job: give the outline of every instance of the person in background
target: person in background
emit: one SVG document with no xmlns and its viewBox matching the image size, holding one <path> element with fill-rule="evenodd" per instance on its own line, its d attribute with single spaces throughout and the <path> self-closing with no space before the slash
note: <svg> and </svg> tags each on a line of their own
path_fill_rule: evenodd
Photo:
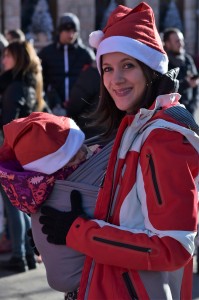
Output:
<svg viewBox="0 0 199 300">
<path fill-rule="evenodd" d="M 83 131 L 85 133 L 86 139 L 90 138 L 97 135 L 102 132 L 96 127 L 90 126 L 92 122 L 92 113 L 96 108 L 99 102 L 100 82 L 100 78 L 99 73 L 96 66 L 96 62 L 94 60 L 91 65 L 87 66 L 81 71 L 79 76 L 76 81 L 71 90 L 70 97 L 67 106 L 67 116 L 73 118 L 78 125 Z"/>
<path fill-rule="evenodd" d="M 26 39 L 24 32 L 20 29 L 19 28 L 17 29 L 11 29 L 6 31 L 5 36 L 7 40 L 9 43 L 15 41 L 20 41 L 24 42 Z"/>
<path fill-rule="evenodd" d="M 169 60 L 169 69 L 179 67 L 179 73 L 178 77 L 180 85 L 179 86 L 179 92 L 181 96 L 180 102 L 185 105 L 185 106 L 193 116 L 199 104 L 199 75 L 194 61 L 190 54 L 187 53 L 185 49 L 185 45 L 183 33 L 179 29 L 175 28 L 168 28 L 164 31 L 163 36 L 164 48 L 167 53 Z"/>
<path fill-rule="evenodd" d="M 31 43 L 27 41 L 22 42 L 20 41 L 16 41 L 9 44 L 4 50 L 2 64 L 3 62 L 4 72 L 0 77 L 0 93 L 2 96 L 2 106 L 1 127 L 14 119 L 28 116 L 31 112 L 36 111 L 44 111 L 49 110 L 43 98 L 43 85 L 42 70 L 40 60 L 36 53 L 35 49 Z"/>
<path fill-rule="evenodd" d="M 180 96 L 177 92 L 179 83 L 177 77 L 178 69 L 168 70 L 168 58 L 157 30 L 153 11 L 147 3 L 143 2 L 133 9 L 120 5 L 112 12 L 103 31 L 93 32 L 90 36 L 90 45 L 97 49 L 96 59 L 101 78 L 100 102 L 97 112 L 97 120 L 106 130 L 104 134 L 108 135 L 118 128 L 104 180 L 98 195 L 94 218 L 86 218 L 81 204 L 77 209 L 66 213 L 46 206 L 41 209 L 40 224 L 50 243 L 66 245 L 87 256 L 82 274 L 78 296 L 78 300 L 109 299 L 119 300 L 138 299 L 192 299 L 192 268 L 194 249 L 194 241 L 197 231 L 198 188 L 199 164 L 199 127 L 187 109 L 179 103 Z M 76 201 L 81 200 L 81 193 L 76 194 Z"/>
<path fill-rule="evenodd" d="M 2 64 L 2 60 L 3 52 L 4 48 L 8 45 L 8 42 L 4 35 L 1 33 L 0 34 L 0 74 L 2 73 L 3 69 Z"/>
<path fill-rule="evenodd" d="M 4 223 L 5 219 L 5 214 L 3 202 L 1 192 L 0 194 L 0 215 L 1 215 L 0 219 L 3 220 L 3 224 L 1 221 L 2 229 L 2 234 L 0 234 L 0 253 L 9 252 L 11 251 L 11 243 L 9 239 L 8 240 L 7 230 L 4 228 L 6 227 Z M 5 37 L 1 32 L 0 35 L 0 74 L 1 74 L 3 70 L 2 61 L 3 52 L 4 48 L 8 45 L 8 42 Z M 3 143 L 3 134 L 0 130 L 0 145 L 4 144 Z M 1 94 L 0 96 L 0 119 L 1 117 Z"/>
<path fill-rule="evenodd" d="M 3 34 L 0 33 L 0 75 L 2 74 L 3 70 L 3 66 L 2 61 L 4 48 L 8 45 L 8 42 Z M 1 130 L 0 133 L 0 146 L 3 142 L 3 136 Z M 1 104 L 1 93 L 0 96 L 0 119 L 1 117 L 1 113 L 2 115 L 1 109 L 2 111 Z"/>
<path fill-rule="evenodd" d="M 2 106 L 1 127 L 15 119 L 25 117 L 34 111 L 46 111 L 48 109 L 43 98 L 43 86 L 41 66 L 40 60 L 32 44 L 26 41 L 14 41 L 4 48 L 3 61 L 4 71 L 0 77 L 0 92 L 2 96 Z M 10 260 L 3 262 L 0 267 L 15 272 L 22 272 L 26 271 L 26 262 L 30 270 L 36 268 L 36 264 L 33 250 L 29 244 L 29 240 L 27 235 L 27 231 L 31 226 L 30 221 L 30 217 L 26 214 L 20 211 L 13 206 L 8 199 L 1 187 L 1 192 L 3 197 L 6 215 L 12 246 L 12 255 Z"/>
<path fill-rule="evenodd" d="M 84 45 L 80 37 L 80 22 L 77 16 L 72 13 L 64 13 L 60 18 L 58 29 L 58 35 L 55 41 L 51 44 L 43 48 L 38 54 L 41 60 L 42 64 L 44 82 L 45 96 L 50 107 L 55 114 L 66 115 L 67 107 L 67 103 L 70 97 L 70 93 L 71 89 L 84 66 L 91 64 L 95 57 L 93 50 Z"/>
</svg>

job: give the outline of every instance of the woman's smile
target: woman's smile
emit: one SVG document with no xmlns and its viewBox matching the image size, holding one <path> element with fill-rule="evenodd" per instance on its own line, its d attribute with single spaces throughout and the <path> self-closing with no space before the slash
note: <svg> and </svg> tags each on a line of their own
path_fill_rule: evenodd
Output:
<svg viewBox="0 0 199 300">
<path fill-rule="evenodd" d="M 102 65 L 104 85 L 113 99 L 118 109 L 125 111 L 129 113 L 133 112 L 138 105 L 142 100 L 144 93 L 146 89 L 146 79 L 142 70 L 140 66 L 136 60 L 132 57 L 125 54 L 118 52 L 110 53 L 103 55 L 102 61 Z"/>
<path fill-rule="evenodd" d="M 113 90 L 115 93 L 117 97 L 124 97 L 128 95 L 130 92 L 131 94 L 132 88 L 123 88 L 121 89 L 115 89 Z"/>
</svg>

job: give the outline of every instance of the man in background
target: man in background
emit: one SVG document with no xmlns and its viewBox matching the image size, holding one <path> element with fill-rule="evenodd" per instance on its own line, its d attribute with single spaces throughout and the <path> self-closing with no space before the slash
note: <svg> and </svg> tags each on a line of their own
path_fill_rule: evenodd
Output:
<svg viewBox="0 0 199 300">
<path fill-rule="evenodd" d="M 54 114 L 67 114 L 67 103 L 69 99 L 71 89 L 75 82 L 80 72 L 86 65 L 90 65 L 95 58 L 94 51 L 84 45 L 80 37 L 80 22 L 77 16 L 72 13 L 64 13 L 60 19 L 58 27 L 58 35 L 56 41 L 42 49 L 38 54 L 41 59 L 43 71 L 45 97 Z"/>
<path fill-rule="evenodd" d="M 183 33 L 177 28 L 168 28 L 164 31 L 163 36 L 164 48 L 168 55 L 169 61 L 169 70 L 173 68 L 179 67 L 180 68 L 178 77 L 179 81 L 179 92 L 182 96 L 180 102 L 186 106 L 190 113 L 194 115 L 195 110 L 196 110 L 199 103 L 199 78 L 196 66 L 192 57 L 186 52 Z"/>
</svg>

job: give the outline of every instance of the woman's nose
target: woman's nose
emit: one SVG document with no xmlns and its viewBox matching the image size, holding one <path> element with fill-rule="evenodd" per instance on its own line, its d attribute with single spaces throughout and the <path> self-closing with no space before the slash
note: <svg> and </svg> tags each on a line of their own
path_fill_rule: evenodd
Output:
<svg viewBox="0 0 199 300">
<path fill-rule="evenodd" d="M 114 84 L 120 84 L 124 82 L 125 80 L 125 79 L 122 72 L 118 70 L 117 70 L 113 72 L 112 81 Z"/>
</svg>

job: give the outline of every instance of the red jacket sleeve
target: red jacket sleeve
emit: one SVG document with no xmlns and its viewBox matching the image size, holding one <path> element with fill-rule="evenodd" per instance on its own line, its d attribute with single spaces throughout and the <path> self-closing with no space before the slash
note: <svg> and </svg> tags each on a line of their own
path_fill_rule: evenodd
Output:
<svg viewBox="0 0 199 300">
<path fill-rule="evenodd" d="M 195 179 L 198 174 L 198 155 L 196 151 L 184 138 L 181 134 L 169 130 L 157 129 L 150 134 L 142 148 L 140 155 L 140 165 L 146 197 L 146 203 L 142 202 L 145 220 L 146 230 L 138 231 L 110 224 L 103 221 L 94 220 L 90 221 L 79 218 L 74 222 L 66 238 L 67 245 L 91 257 L 98 263 L 138 270 L 149 270 L 156 271 L 160 270 L 171 271 L 179 268 L 185 265 L 191 258 L 191 249 L 196 228 L 197 220 L 197 195 Z M 153 171 L 155 171 L 156 181 L 155 187 L 149 160 L 152 156 L 153 160 Z M 151 229 L 149 234 L 147 222 L 150 222 Z M 158 186 L 159 196 L 155 190 Z"/>
</svg>

